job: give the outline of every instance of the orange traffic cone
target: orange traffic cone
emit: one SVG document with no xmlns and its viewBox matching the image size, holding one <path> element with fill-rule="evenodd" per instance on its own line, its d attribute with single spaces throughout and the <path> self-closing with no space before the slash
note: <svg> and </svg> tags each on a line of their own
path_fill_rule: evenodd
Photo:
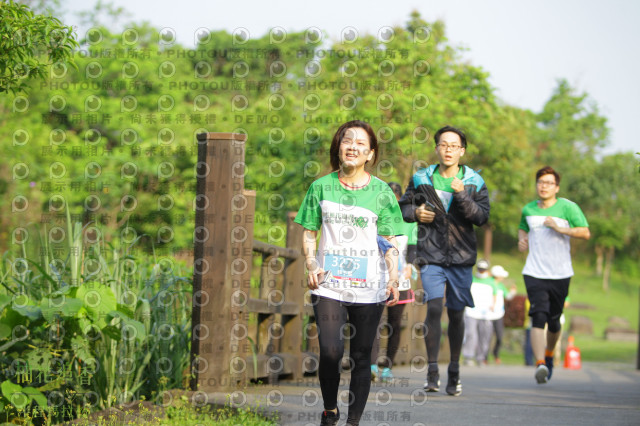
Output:
<svg viewBox="0 0 640 426">
<path fill-rule="evenodd" d="M 568 345 L 565 352 L 564 368 L 577 370 L 581 368 L 581 354 L 579 349 L 574 346 L 574 340 L 573 336 L 568 336 Z"/>
</svg>

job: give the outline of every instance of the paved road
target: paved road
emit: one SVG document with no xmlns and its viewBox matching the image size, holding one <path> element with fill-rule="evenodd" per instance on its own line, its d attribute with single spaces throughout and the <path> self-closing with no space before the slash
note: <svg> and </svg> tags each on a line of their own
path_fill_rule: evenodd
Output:
<svg viewBox="0 0 640 426">
<path fill-rule="evenodd" d="M 443 393 L 446 376 L 446 365 L 441 365 L 443 384 L 440 393 L 423 393 L 422 388 L 426 372 L 412 372 L 407 365 L 394 368 L 396 379 L 391 385 L 373 384 L 361 426 L 425 425 L 640 425 L 640 373 L 630 365 L 602 364 L 584 364 L 582 370 L 568 370 L 557 368 L 551 381 L 543 385 L 535 384 L 533 367 L 507 366 L 461 367 L 463 394 L 456 398 Z M 322 406 L 319 387 L 315 377 L 310 377 L 299 383 L 281 383 L 277 386 L 254 388 L 250 400 L 279 413 L 281 425 L 319 425 Z M 345 425 L 348 374 L 340 390 L 342 398 L 339 407 L 343 413 L 340 425 Z"/>
</svg>

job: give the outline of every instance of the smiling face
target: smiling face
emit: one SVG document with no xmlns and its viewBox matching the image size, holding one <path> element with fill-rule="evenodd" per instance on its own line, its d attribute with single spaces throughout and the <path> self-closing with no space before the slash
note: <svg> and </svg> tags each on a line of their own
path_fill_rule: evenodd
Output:
<svg viewBox="0 0 640 426">
<path fill-rule="evenodd" d="M 364 167 L 365 163 L 373 158 L 375 152 L 371 149 L 369 135 L 363 128 L 357 127 L 354 127 L 347 129 L 339 145 L 339 157 L 342 168 L 359 168 Z"/>
<path fill-rule="evenodd" d="M 540 176 L 536 182 L 536 189 L 538 197 L 543 201 L 550 200 L 554 199 L 559 190 L 559 187 L 553 174 L 545 174 Z"/>
<path fill-rule="evenodd" d="M 462 142 L 460 136 L 453 132 L 444 132 L 440 137 L 437 145 L 436 146 L 436 151 L 440 164 L 446 168 L 458 165 L 460 158 L 464 156 L 465 150 L 462 146 Z"/>
</svg>

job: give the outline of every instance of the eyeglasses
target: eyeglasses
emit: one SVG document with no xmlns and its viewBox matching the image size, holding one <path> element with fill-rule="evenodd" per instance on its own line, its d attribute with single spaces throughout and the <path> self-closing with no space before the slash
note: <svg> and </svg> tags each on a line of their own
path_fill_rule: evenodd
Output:
<svg viewBox="0 0 640 426">
<path fill-rule="evenodd" d="M 460 150 L 463 147 L 460 145 L 450 145 L 446 143 L 439 143 L 436 145 L 438 149 L 445 151 L 445 152 L 450 149 L 452 152 L 456 152 Z"/>
<path fill-rule="evenodd" d="M 535 183 L 540 186 L 555 186 L 556 184 L 556 182 L 554 181 L 547 181 L 539 180 Z"/>
</svg>

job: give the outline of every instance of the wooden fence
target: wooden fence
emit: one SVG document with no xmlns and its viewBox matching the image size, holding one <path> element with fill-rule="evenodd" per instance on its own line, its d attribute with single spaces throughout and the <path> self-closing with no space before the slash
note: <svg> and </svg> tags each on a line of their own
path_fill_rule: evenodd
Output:
<svg viewBox="0 0 640 426">
<path fill-rule="evenodd" d="M 244 188 L 246 135 L 227 133 L 207 133 L 197 135 L 198 148 L 196 209 L 191 357 L 192 389 L 204 391 L 230 391 L 242 386 L 252 379 L 273 382 L 283 378 L 296 379 L 316 372 L 318 365 L 317 333 L 307 290 L 302 251 L 302 227 L 294 223 L 295 212 L 288 213 L 285 248 L 254 240 L 253 235 L 256 193 Z M 407 306 L 402 323 L 401 345 L 395 360 L 396 364 L 413 363 L 418 371 L 426 367 L 423 324 L 427 304 L 421 304 L 421 289 L 414 303 Z M 256 254 L 260 263 L 259 279 L 254 277 L 252 268 Z M 441 360 L 446 361 L 448 348 L 446 344 L 441 349 Z M 252 286 L 252 277 L 260 284 Z M 380 353 L 384 354 L 384 337 Z"/>
</svg>

